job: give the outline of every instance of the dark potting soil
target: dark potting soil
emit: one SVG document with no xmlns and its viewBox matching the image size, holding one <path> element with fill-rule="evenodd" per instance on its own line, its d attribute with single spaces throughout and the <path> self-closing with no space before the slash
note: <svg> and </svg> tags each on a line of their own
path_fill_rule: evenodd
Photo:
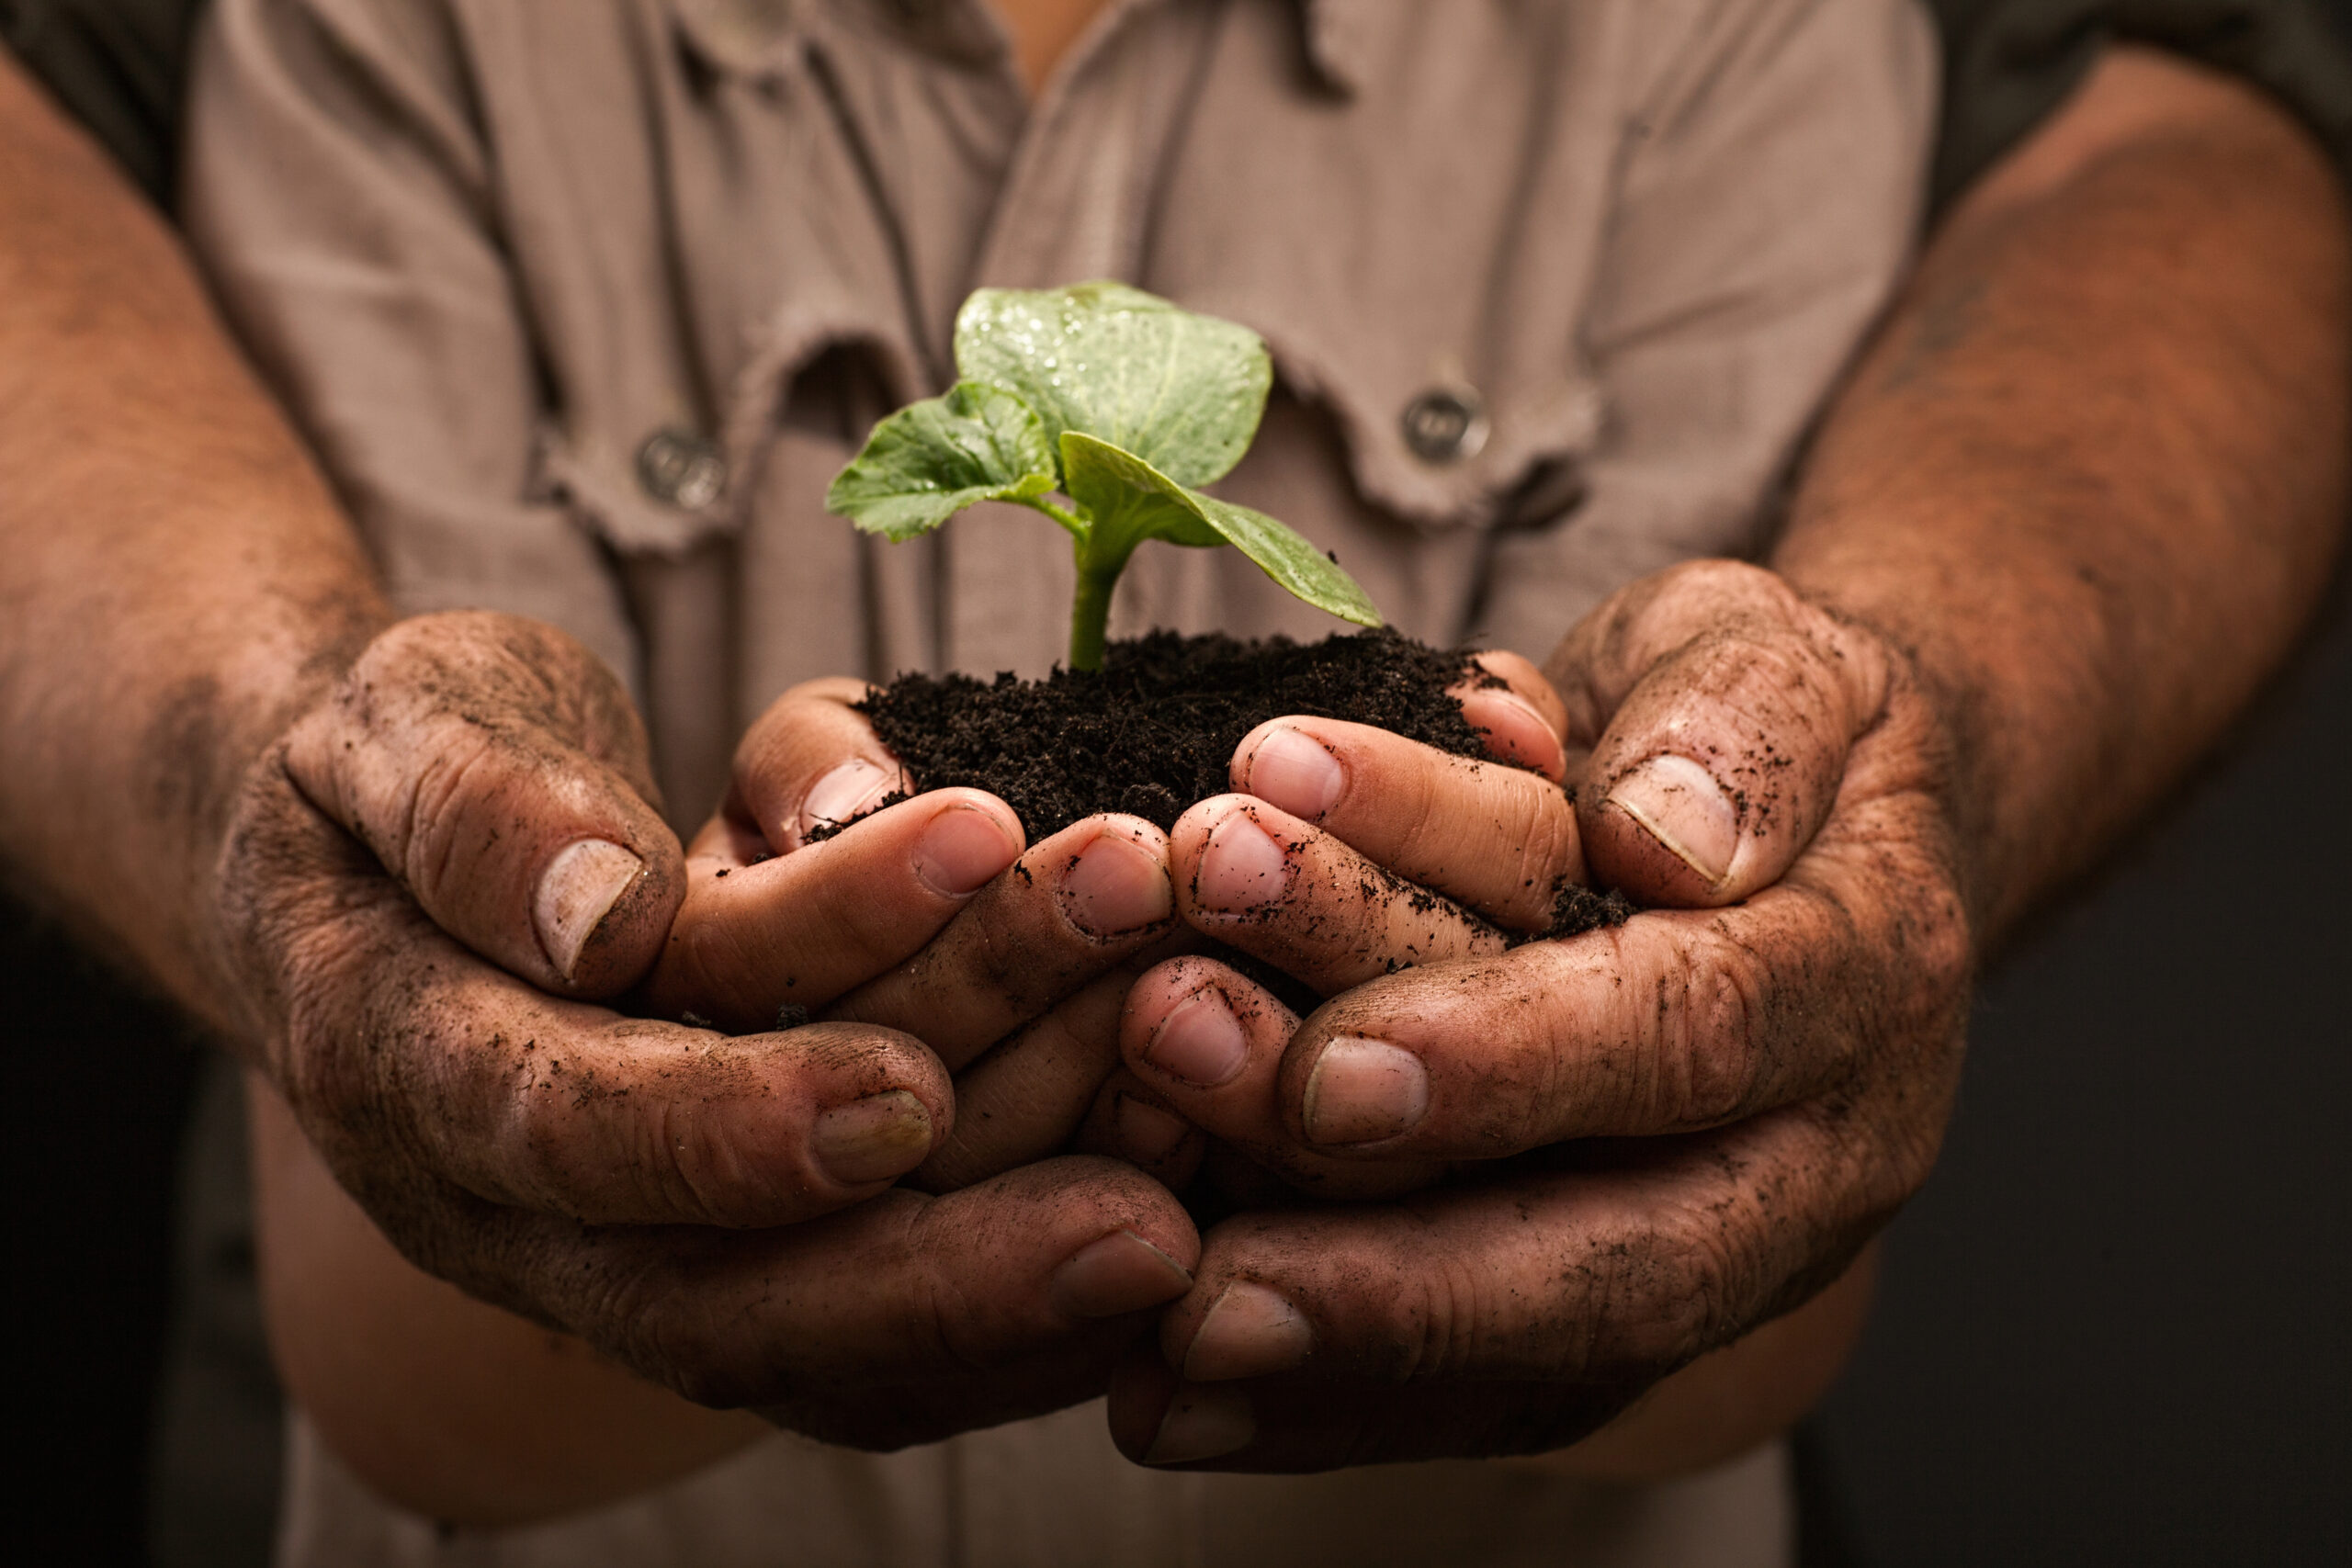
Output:
<svg viewBox="0 0 2352 1568">
<path fill-rule="evenodd" d="M 1447 689 L 1479 672 L 1465 651 L 1441 651 L 1383 627 L 1304 645 L 1282 637 L 1249 642 L 1216 634 L 1189 637 L 1163 630 L 1110 645 L 1101 671 L 1084 674 L 1057 668 L 1043 681 L 901 674 L 858 706 L 923 788 L 973 786 L 1001 796 L 1019 814 L 1033 841 L 1097 812 L 1141 816 L 1167 830 L 1190 805 L 1231 789 L 1227 765 L 1240 739 L 1265 719 L 1291 714 L 1336 718 L 1376 727 L 1456 755 L 1485 757 L 1484 733 L 1470 725 Z M 1633 910 L 1622 896 L 1564 885 L 1549 937 L 1621 923 Z"/>
</svg>

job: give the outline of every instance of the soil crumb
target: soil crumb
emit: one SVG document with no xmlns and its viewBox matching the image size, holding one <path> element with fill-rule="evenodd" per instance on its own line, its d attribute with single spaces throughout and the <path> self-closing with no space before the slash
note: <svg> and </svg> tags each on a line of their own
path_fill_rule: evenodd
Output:
<svg viewBox="0 0 2352 1568">
<path fill-rule="evenodd" d="M 1598 929 L 1623 925 L 1637 909 L 1624 895 L 1613 889 L 1605 892 L 1563 880 L 1556 886 L 1550 924 L 1544 931 L 1517 936 L 1512 945 L 1531 940 L 1564 940 Z"/>
<path fill-rule="evenodd" d="M 1456 755 L 1485 757 L 1484 734 L 1471 726 L 1447 691 L 1478 671 L 1465 650 L 1440 651 L 1384 627 L 1303 645 L 1282 637 L 1246 642 L 1221 635 L 1185 637 L 1166 630 L 1112 644 L 1099 673 L 1057 670 L 1044 681 L 903 674 L 858 705 L 922 788 L 973 786 L 999 795 L 1019 813 L 1033 842 L 1096 812 L 1140 816 L 1167 829 L 1193 803 L 1231 790 L 1227 765 L 1242 737 L 1267 718 L 1294 714 L 1337 718 L 1378 727 Z"/>
</svg>

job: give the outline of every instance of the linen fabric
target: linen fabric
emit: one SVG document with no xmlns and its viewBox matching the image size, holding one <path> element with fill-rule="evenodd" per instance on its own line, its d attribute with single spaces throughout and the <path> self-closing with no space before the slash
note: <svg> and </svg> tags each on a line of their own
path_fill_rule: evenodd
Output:
<svg viewBox="0 0 2352 1568">
<path fill-rule="evenodd" d="M 1218 492 L 1281 517 L 1337 556 L 1400 628 L 1438 644 L 1471 638 L 1542 658 L 1582 613 L 1618 584 L 1683 558 L 1753 550 L 1792 445 L 1890 289 L 1916 229 L 1934 97 L 1932 34 L 1902 0 L 1674 0 L 1425 6 L 1408 0 L 1117 0 L 1031 107 L 982 6 L 861 0 L 231 0 L 216 8 L 197 72 L 184 218 L 231 315 L 322 455 L 404 608 L 497 607 L 561 625 L 613 662 L 644 701 L 671 808 L 692 823 L 717 803 L 735 735 L 795 681 L 912 669 L 1042 673 L 1061 652 L 1073 567 L 1062 535 L 1025 512 L 984 506 L 919 543 L 886 547 L 822 513 L 823 486 L 881 412 L 948 384 L 952 318 L 969 288 L 1117 277 L 1257 329 L 1272 347 L 1278 384 L 1258 444 Z M 1112 627 L 1323 635 L 1335 623 L 1285 595 L 1236 551 L 1141 550 L 1114 600 Z M 1482 436 L 1433 462 L 1408 444 L 1407 412 L 1434 392 L 1476 403 Z M 707 446 L 726 477 L 682 500 L 645 482 L 650 450 Z"/>
</svg>

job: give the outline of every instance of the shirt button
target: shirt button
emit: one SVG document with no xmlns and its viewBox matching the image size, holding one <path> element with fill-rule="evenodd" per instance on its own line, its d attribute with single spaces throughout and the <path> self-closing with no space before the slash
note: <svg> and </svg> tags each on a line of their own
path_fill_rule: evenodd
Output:
<svg viewBox="0 0 2352 1568">
<path fill-rule="evenodd" d="M 1399 420 L 1403 435 L 1409 449 L 1423 461 L 1435 465 L 1447 464 L 1475 456 L 1483 446 L 1488 431 L 1482 401 L 1475 389 L 1461 386 L 1434 388 L 1423 392 L 1408 404 Z"/>
<path fill-rule="evenodd" d="M 698 511 L 717 502 L 725 491 L 728 474 L 725 459 L 712 444 L 687 431 L 665 428 L 648 437 L 638 452 L 638 475 L 643 490 L 656 500 L 684 510 Z"/>
</svg>

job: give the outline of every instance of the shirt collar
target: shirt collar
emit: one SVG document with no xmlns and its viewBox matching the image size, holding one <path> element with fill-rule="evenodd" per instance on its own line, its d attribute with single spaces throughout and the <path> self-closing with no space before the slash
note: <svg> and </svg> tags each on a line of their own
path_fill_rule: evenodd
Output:
<svg viewBox="0 0 2352 1568">
<path fill-rule="evenodd" d="M 669 0 L 678 28 L 690 48 L 713 68 L 729 74 L 758 76 L 774 73 L 793 51 L 813 9 L 827 6 L 854 14 L 858 19 L 960 60 L 985 59 L 1001 45 L 994 26 L 977 11 L 976 0 Z M 1292 0 L 1301 10 L 1307 55 L 1315 70 L 1331 88 L 1351 93 L 1360 86 L 1371 41 L 1368 32 L 1375 0 Z"/>
</svg>

